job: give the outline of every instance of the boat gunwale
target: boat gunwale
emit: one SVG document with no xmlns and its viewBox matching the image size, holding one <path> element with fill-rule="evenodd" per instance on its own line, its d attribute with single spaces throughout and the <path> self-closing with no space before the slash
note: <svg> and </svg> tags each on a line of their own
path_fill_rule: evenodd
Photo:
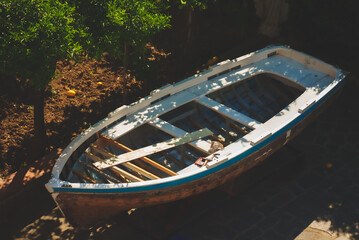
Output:
<svg viewBox="0 0 359 240">
<path fill-rule="evenodd" d="M 108 184 L 75 183 L 73 183 L 64 181 L 52 183 L 51 181 L 47 184 L 47 188 L 57 193 L 82 193 L 86 194 L 93 193 L 125 193 L 146 191 L 172 187 L 200 179 L 225 168 L 247 157 L 265 146 L 279 137 L 290 129 L 320 106 L 326 99 L 333 95 L 336 91 L 344 82 L 345 74 L 339 69 L 336 77 L 331 84 L 324 89 L 321 93 L 316 96 L 317 101 L 303 112 L 298 114 L 295 118 L 288 122 L 282 127 L 277 130 L 272 132 L 273 134 L 264 140 L 233 157 L 229 158 L 224 158 L 213 164 L 208 164 L 208 168 L 200 168 L 196 171 L 185 173 L 178 175 L 156 180 L 151 180 L 143 182 Z M 61 183 L 66 185 L 63 186 L 53 186 L 57 183 L 58 185 Z M 239 139 L 230 145 L 234 144 L 242 139 Z"/>
<path fill-rule="evenodd" d="M 336 89 L 341 81 L 345 77 L 341 70 L 320 60 L 305 54 L 285 47 L 277 46 L 263 49 L 232 60 L 226 60 L 224 64 L 217 64 L 214 68 L 207 72 L 198 74 L 173 85 L 168 85 L 151 95 L 134 103 L 129 106 L 123 106 L 110 113 L 108 117 L 95 124 L 92 128 L 88 129 L 69 144 L 61 154 L 52 171 L 52 177 L 46 186 L 50 192 L 96 192 L 103 191 L 107 192 L 112 189 L 116 192 L 120 192 L 143 191 L 139 188 L 147 188 L 150 186 L 165 185 L 171 182 L 187 178 L 186 182 L 198 179 L 193 177 L 200 174 L 199 178 L 206 176 L 227 166 L 240 160 L 241 156 L 249 151 L 255 151 L 271 141 L 280 133 L 285 132 L 291 126 L 307 115 L 326 99 L 329 93 Z M 175 94 L 208 80 L 209 75 L 213 76 L 214 70 L 217 69 L 218 74 L 225 69 L 234 69 L 233 65 L 243 68 L 253 63 L 248 63 L 253 58 L 261 52 L 264 56 L 259 56 L 261 60 L 266 59 L 266 52 L 274 52 L 272 51 L 285 50 L 307 56 L 337 71 L 337 75 L 327 87 L 314 98 L 318 99 L 315 103 L 283 127 L 274 132 L 271 136 L 245 151 L 227 160 L 222 159 L 219 163 L 214 166 L 209 165 L 211 168 L 195 171 L 157 180 L 146 181 L 141 184 L 137 183 L 106 184 L 71 183 L 66 181 L 62 181 L 59 177 L 62 170 L 65 165 L 74 151 L 97 132 L 101 131 L 108 125 L 117 121 L 123 117 L 133 113 L 145 107 L 147 107 L 162 95 L 166 95 L 164 91 L 170 86 Z M 183 83 L 190 81 L 204 76 L 205 80 L 197 81 L 188 85 Z M 299 83 L 285 76 L 272 72 L 268 72 L 295 82 Z M 241 61 L 247 61 L 247 65 L 241 65 Z M 260 74 L 265 73 L 265 70 L 257 73 Z M 241 80 L 247 79 L 252 76 L 249 76 Z M 139 103 L 141 106 L 134 107 Z M 291 57 L 287 56 L 286 57 L 293 60 Z M 241 140 L 239 138 L 235 143 Z M 65 187 L 71 185 L 71 188 Z M 227 68 L 223 68 L 228 64 Z M 130 185 L 138 185 L 136 186 L 128 186 Z M 159 183 L 154 182 L 159 180 Z M 203 172 L 207 173 L 201 175 Z"/>
<path fill-rule="evenodd" d="M 266 74 L 272 75 L 279 78 L 285 79 L 285 81 L 279 80 L 283 83 L 296 88 L 299 90 L 303 91 L 302 94 L 308 90 L 308 86 L 303 85 L 303 81 L 307 80 L 309 75 L 315 75 L 316 78 L 319 73 L 322 76 L 316 80 L 317 83 L 328 76 L 328 75 L 322 72 L 318 72 L 316 69 L 308 70 L 303 64 L 302 68 L 310 72 L 304 77 L 299 79 L 295 79 L 285 75 L 288 72 L 279 73 L 281 72 L 275 72 L 274 69 L 268 68 L 270 69 L 260 69 L 254 72 L 248 67 L 245 67 L 242 69 L 232 73 L 227 76 L 225 82 L 222 82 L 223 78 L 216 78 L 220 76 L 217 76 L 207 81 L 202 81 L 192 86 L 185 88 L 179 92 L 174 92 L 171 97 L 175 98 L 179 96 L 178 94 L 184 93 L 182 94 L 192 95 L 190 99 L 180 102 L 169 98 L 168 101 L 175 101 L 177 105 L 176 107 L 179 107 L 188 103 L 192 101 L 196 101 L 200 98 L 208 95 L 216 91 L 221 88 L 225 88 L 238 83 L 251 79 L 251 78 L 259 75 Z M 104 133 L 115 140 L 133 129 L 127 127 L 127 130 L 117 133 L 116 129 L 107 128 Z M 152 105 L 153 101 L 157 103 L 157 100 L 154 100 L 148 105 L 132 113 L 132 112 L 124 116 L 129 118 L 136 117 L 136 114 L 141 113 L 145 110 L 151 107 L 156 109 L 157 107 L 161 107 L 161 105 Z M 172 110 L 170 108 L 165 111 L 159 113 L 155 113 L 151 112 L 152 116 L 147 116 L 145 117 L 155 118 L 160 116 L 158 115 L 164 114 Z M 136 122 L 137 126 L 132 126 L 133 128 L 138 127 L 143 124 L 149 121 L 145 120 L 139 122 L 137 118 Z M 291 61 L 292 64 L 298 64 L 298 62 L 288 58 L 281 56 L 287 60 Z M 233 77 L 237 74 L 241 74 L 240 78 Z M 202 94 L 198 92 L 198 88 L 202 88 Z M 300 95 L 294 100 L 299 100 Z M 227 79 L 232 77 L 236 80 Z M 262 59 L 257 62 L 258 63 L 265 59 Z M 261 64 L 265 65 L 267 64 L 262 62 Z M 243 71 L 245 72 L 243 74 L 239 73 Z M 311 84 L 310 87 L 314 87 Z M 281 59 L 277 60 L 280 62 Z M 219 86 L 214 86 L 217 84 Z"/>
</svg>

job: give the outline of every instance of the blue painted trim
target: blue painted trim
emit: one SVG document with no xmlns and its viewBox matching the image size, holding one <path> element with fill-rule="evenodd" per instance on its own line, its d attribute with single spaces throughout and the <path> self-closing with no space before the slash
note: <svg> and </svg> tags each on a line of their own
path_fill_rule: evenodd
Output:
<svg viewBox="0 0 359 240">
<path fill-rule="evenodd" d="M 261 148 L 265 146 L 286 132 L 311 113 L 333 94 L 335 93 L 340 86 L 345 82 L 343 78 L 337 80 L 341 81 L 334 87 L 324 96 L 318 101 L 292 121 L 262 142 L 254 146 L 246 151 L 231 159 L 225 162 L 203 172 L 173 181 L 161 183 L 153 185 L 149 185 L 137 187 L 121 188 L 98 189 L 88 188 L 53 188 L 54 192 L 93 193 L 126 193 L 135 192 L 156 190 L 175 186 L 179 185 L 200 179 L 225 168 L 245 158 Z"/>
</svg>

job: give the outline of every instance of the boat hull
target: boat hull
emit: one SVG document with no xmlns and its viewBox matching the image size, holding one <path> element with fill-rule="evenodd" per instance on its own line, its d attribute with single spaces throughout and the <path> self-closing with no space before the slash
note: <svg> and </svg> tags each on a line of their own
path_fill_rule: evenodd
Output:
<svg viewBox="0 0 359 240">
<path fill-rule="evenodd" d="M 327 105 L 340 93 L 339 89 L 336 89 L 335 93 L 315 108 L 301 120 L 278 136 L 254 152 L 243 158 L 239 158 L 232 164 L 224 168 L 199 179 L 169 187 L 152 190 L 121 193 L 95 193 L 73 192 L 57 192 L 55 199 L 63 213 L 72 225 L 79 227 L 86 228 L 133 208 L 143 207 L 165 203 L 178 200 L 216 188 L 230 182 L 243 173 L 257 165 L 279 149 L 299 133 L 322 112 Z"/>
</svg>

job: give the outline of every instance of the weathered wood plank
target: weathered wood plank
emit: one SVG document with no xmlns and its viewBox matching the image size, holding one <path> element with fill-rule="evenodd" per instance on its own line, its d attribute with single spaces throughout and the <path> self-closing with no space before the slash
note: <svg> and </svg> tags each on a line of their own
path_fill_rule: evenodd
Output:
<svg viewBox="0 0 359 240">
<path fill-rule="evenodd" d="M 74 174 L 87 182 L 96 184 L 98 182 L 86 176 L 80 172 L 74 169 L 71 169 L 71 170 Z"/>
<path fill-rule="evenodd" d="M 203 129 L 205 127 L 199 123 L 192 118 L 190 117 L 188 117 L 188 119 L 195 127 L 199 129 Z M 220 141 L 218 142 L 224 143 L 225 141 L 225 140 L 220 138 L 214 134 L 213 134 L 209 136 L 213 141 Z"/>
<path fill-rule="evenodd" d="M 187 132 L 177 127 L 166 121 L 159 118 L 155 118 L 154 120 L 149 121 L 149 124 L 175 137 L 183 136 L 183 135 L 187 134 Z M 201 155 L 209 155 L 208 151 L 210 147 L 210 143 L 207 142 L 201 139 L 198 139 L 188 144 L 190 145 L 201 152 Z"/>
<path fill-rule="evenodd" d="M 174 157 L 170 154 L 165 151 L 160 151 L 162 152 L 157 152 L 167 160 L 169 160 L 173 163 L 180 168 L 182 168 L 183 167 L 181 163 L 178 159 Z M 145 139 L 145 141 L 147 145 L 151 145 L 152 143 L 147 139 Z"/>
<path fill-rule="evenodd" d="M 112 168 L 112 172 L 113 171 L 119 174 L 120 174 L 129 179 L 132 181 L 137 182 L 139 182 L 144 181 L 140 178 L 135 176 L 120 168 L 116 167 L 117 168 Z"/>
<path fill-rule="evenodd" d="M 236 101 L 240 107 L 250 114 L 256 118 L 260 120 L 262 120 L 262 118 L 256 111 L 252 110 L 250 106 L 249 106 L 247 102 L 242 99 L 241 99 L 239 95 L 235 89 L 236 88 L 231 88 L 231 90 L 236 100 Z"/>
<path fill-rule="evenodd" d="M 275 98 L 271 93 L 271 92 L 266 89 L 265 88 L 262 83 L 263 79 L 261 80 L 257 78 L 259 77 L 254 77 L 253 80 L 258 88 L 259 92 L 267 99 L 271 102 L 271 108 L 277 109 L 278 110 L 282 108 L 278 102 L 278 99 Z M 274 105 L 276 106 L 273 106 Z"/>
<path fill-rule="evenodd" d="M 84 162 L 80 160 L 78 160 L 78 161 L 91 171 L 92 171 L 98 175 L 103 178 L 107 181 L 111 183 L 120 183 L 122 182 L 118 179 L 98 169 L 92 165 L 88 163 Z M 85 152 L 85 157 L 91 160 L 92 160 L 91 154 L 93 156 L 94 156 L 93 154 Z"/>
<path fill-rule="evenodd" d="M 133 181 L 144 181 L 138 177 L 133 175 L 129 173 L 124 170 L 114 166 L 110 168 L 110 170 L 123 180 L 126 182 Z M 91 144 L 91 146 L 92 150 L 93 150 L 101 154 L 102 154 L 101 152 L 102 150 L 95 145 Z M 99 162 L 104 161 L 104 160 L 98 157 L 94 158 L 92 159 Z"/>
<path fill-rule="evenodd" d="M 266 112 L 269 116 L 275 115 L 275 114 L 272 109 L 270 109 L 266 106 L 264 105 L 262 101 L 249 87 L 247 82 L 244 82 L 242 86 L 243 86 L 246 93 L 258 107 Z"/>
<path fill-rule="evenodd" d="M 86 157 L 96 162 L 101 161 L 103 161 L 103 159 L 91 153 L 86 152 L 84 153 Z M 119 179 L 118 181 L 123 182 L 129 182 L 131 181 L 127 179 L 123 176 L 119 174 L 117 173 L 119 172 L 115 172 L 114 173 L 113 168 L 117 168 L 115 167 L 111 168 L 110 167 L 110 171 L 116 175 Z M 98 168 L 94 167 L 95 168 L 97 169 Z"/>
<path fill-rule="evenodd" d="M 129 152 L 107 160 L 100 162 L 94 163 L 95 166 L 100 169 L 104 169 L 110 167 L 143 157 L 153 154 L 157 152 L 172 148 L 178 146 L 213 134 L 209 129 L 205 128 L 195 132 L 187 134 L 183 136 L 178 138 L 174 138 L 164 142 L 138 149 L 132 152 Z"/>
<path fill-rule="evenodd" d="M 150 179 L 160 179 L 159 177 L 139 167 L 134 164 L 127 162 L 129 163 L 123 163 L 122 165 L 133 171 L 138 173 Z M 94 145 L 94 149 L 100 153 L 101 154 L 109 158 L 112 158 L 117 156 L 103 149 L 98 148 L 95 146 Z M 141 178 L 141 176 L 136 176 L 139 177 Z M 138 174 L 134 174 L 137 175 L 139 175 Z"/>
<path fill-rule="evenodd" d="M 226 116 L 234 120 L 239 122 L 244 125 L 252 129 L 255 129 L 258 125 L 262 124 L 256 120 L 251 118 L 248 116 L 234 110 L 216 101 L 205 96 L 203 96 L 199 98 L 196 101 L 203 105 L 212 109 L 217 112 Z"/>
<path fill-rule="evenodd" d="M 190 158 L 191 156 L 184 151 L 182 151 L 184 146 L 185 145 L 181 145 L 174 148 L 174 149 L 180 156 L 180 160 L 179 160 L 176 158 L 178 162 L 177 163 L 178 167 L 182 168 L 181 169 L 185 167 L 186 164 L 183 157 L 188 158 L 186 159 L 191 160 Z M 155 137 L 158 139 L 160 139 L 160 141 L 164 141 L 167 140 L 162 137 L 164 136 L 159 135 Z M 172 155 L 168 154 L 164 151 L 160 152 L 159 153 L 159 154 L 163 153 L 168 155 L 171 156 Z M 189 146 L 188 143 L 187 146 Z M 170 158 L 172 157 L 168 157 Z"/>
<path fill-rule="evenodd" d="M 236 139 L 233 135 L 232 136 L 229 130 L 229 122 L 232 121 L 227 118 L 225 120 L 226 125 L 226 129 L 223 129 L 223 128 L 219 126 L 217 122 L 213 120 L 213 117 L 210 121 L 209 118 L 211 117 L 207 117 L 205 112 L 204 114 L 201 109 L 197 106 L 198 115 L 206 122 L 212 126 L 215 129 L 223 134 L 224 134 L 225 138 L 225 142 L 229 143 L 229 142 L 231 138 L 234 142 Z M 218 115 L 220 115 L 219 113 Z"/>
<path fill-rule="evenodd" d="M 158 169 L 166 173 L 171 176 L 177 175 L 176 173 L 147 157 L 141 157 L 140 159 L 145 162 Z M 101 135 L 101 138 L 107 141 L 111 141 L 113 143 L 111 144 L 116 144 L 116 146 L 123 150 L 127 152 L 133 152 L 134 150 L 116 141 L 115 141 L 108 137 L 104 135 Z"/>
</svg>

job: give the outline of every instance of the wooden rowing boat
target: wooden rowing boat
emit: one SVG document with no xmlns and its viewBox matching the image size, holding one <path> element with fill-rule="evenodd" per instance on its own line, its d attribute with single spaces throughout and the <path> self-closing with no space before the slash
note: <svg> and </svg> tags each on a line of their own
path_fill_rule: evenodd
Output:
<svg viewBox="0 0 359 240">
<path fill-rule="evenodd" d="M 83 227 L 89 226 L 126 210 L 163 203 L 180 199 L 212 189 L 227 182 L 265 159 L 291 139 L 318 114 L 330 97 L 339 90 L 344 81 L 345 75 L 341 70 L 310 56 L 283 46 L 272 46 L 235 59 L 222 62 L 201 73 L 177 83 L 154 91 L 148 96 L 128 106 L 123 106 L 110 113 L 106 118 L 87 130 L 73 141 L 61 154 L 54 167 L 52 177 L 46 186 L 63 213 L 72 224 Z"/>
</svg>

